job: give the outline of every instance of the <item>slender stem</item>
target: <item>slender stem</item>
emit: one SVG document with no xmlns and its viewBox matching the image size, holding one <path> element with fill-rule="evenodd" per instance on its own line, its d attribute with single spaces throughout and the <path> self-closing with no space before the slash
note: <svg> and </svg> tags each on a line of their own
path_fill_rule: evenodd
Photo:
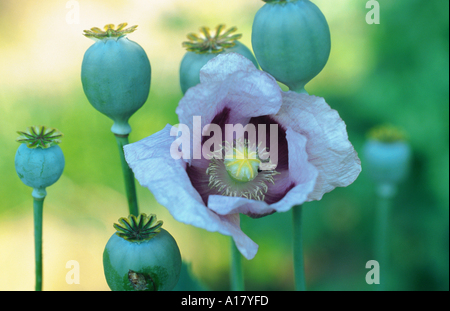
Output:
<svg viewBox="0 0 450 311">
<path fill-rule="evenodd" d="M 300 291 L 305 291 L 306 289 L 304 269 L 303 246 L 302 237 L 302 205 L 297 205 L 292 208 L 293 228 L 293 258 L 294 270 L 295 290 Z"/>
<path fill-rule="evenodd" d="M 380 266 L 380 283 L 377 287 L 377 290 L 384 291 L 387 287 L 387 282 L 389 282 L 389 250 L 388 243 L 389 223 L 389 219 L 391 200 L 395 193 L 395 185 L 385 184 L 379 186 L 377 190 L 378 200 L 376 208 L 375 249 L 375 258 L 378 262 Z"/>
<path fill-rule="evenodd" d="M 231 271 L 230 275 L 231 289 L 233 291 L 243 291 L 244 289 L 244 278 L 242 266 L 242 256 L 238 249 L 237 248 L 233 239 L 231 237 Z"/>
<path fill-rule="evenodd" d="M 306 86 L 303 84 L 299 84 L 301 85 L 295 85 L 294 87 L 292 84 L 290 88 L 289 86 L 289 90 L 292 91 L 293 91 L 300 94 L 308 94 L 304 87 Z"/>
<path fill-rule="evenodd" d="M 297 205 L 292 207 L 293 231 L 293 257 L 294 271 L 295 291 L 306 291 L 303 248 L 302 233 L 302 205 Z M 305 87 L 305 84 L 300 84 L 298 85 L 293 85 L 289 86 L 289 90 L 302 94 L 308 94 L 304 87 Z"/>
<path fill-rule="evenodd" d="M 137 217 L 139 214 L 136 191 L 134 175 L 132 171 L 129 167 L 125 159 L 123 147 L 128 144 L 128 135 L 121 135 L 115 134 L 116 140 L 118 145 L 121 162 L 124 179 L 127 197 L 129 209 L 129 214 L 134 215 Z"/>
<path fill-rule="evenodd" d="M 43 206 L 44 198 L 34 198 L 33 204 L 34 216 L 34 228 L 35 250 L 35 291 L 42 291 L 42 275 L 43 271 L 42 258 L 42 237 L 43 215 Z"/>
</svg>

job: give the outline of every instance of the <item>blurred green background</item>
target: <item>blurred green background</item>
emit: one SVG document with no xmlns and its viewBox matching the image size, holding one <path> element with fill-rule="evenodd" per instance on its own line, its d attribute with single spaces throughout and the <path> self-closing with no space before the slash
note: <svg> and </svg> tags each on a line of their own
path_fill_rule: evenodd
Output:
<svg viewBox="0 0 450 311">
<path fill-rule="evenodd" d="M 92 42 L 81 34 L 84 29 L 125 22 L 140 27 L 128 38 L 139 43 L 146 51 L 152 65 L 152 82 L 148 101 L 131 119 L 131 143 L 158 131 L 168 123 L 177 124 L 175 109 L 182 96 L 178 81 L 178 67 L 185 52 L 181 46 L 187 33 L 196 31 L 201 26 L 215 27 L 219 23 L 238 27 L 243 43 L 250 47 L 253 16 L 264 3 L 259 0 L 114 0 L 79 0 L 79 23 L 69 24 L 65 19 L 70 10 L 62 0 L 33 1 L 29 0 L 0 0 L 0 145 L 0 175 L 0 290 L 32 290 L 34 286 L 33 226 L 31 189 L 22 184 L 14 170 L 14 156 L 18 147 L 16 131 L 37 124 L 59 128 L 65 135 L 61 145 L 66 159 L 65 171 L 60 180 L 50 188 L 44 206 L 44 290 L 108 290 L 103 274 L 102 261 L 103 248 L 114 231 L 112 224 L 128 213 L 117 147 L 110 129 L 113 122 L 92 108 L 83 93 L 80 78 L 81 59 Z M 306 87 L 309 93 L 323 97 L 341 116 L 346 123 L 350 139 L 357 151 L 361 152 L 368 129 L 381 123 L 390 123 L 406 130 L 413 152 L 412 171 L 407 181 L 400 185 L 391 213 L 390 242 L 392 273 L 389 288 L 395 290 L 449 290 L 449 73 L 449 2 L 445 0 L 379 0 L 381 17 L 380 24 L 366 24 L 366 0 L 314 0 L 329 21 L 332 38 L 332 50 L 327 67 Z M 364 159 L 361 155 L 363 172 L 353 185 L 326 194 L 322 201 L 304 204 L 304 245 L 307 287 L 311 290 L 374 290 L 374 285 L 365 284 L 366 262 L 373 259 L 375 188 L 364 172 Z M 291 243 L 291 215 L 289 211 L 254 220 L 241 216 L 243 231 L 261 247 L 253 260 L 244 262 L 246 288 L 250 290 L 293 290 L 293 277 Z M 184 260 L 191 263 L 192 271 L 211 290 L 227 290 L 229 286 L 229 237 L 176 222 L 164 208 L 157 204 L 149 190 L 138 185 L 138 198 L 141 212 L 156 213 L 178 242 Z M 66 284 L 66 263 L 69 259 L 80 262 L 80 284 Z"/>
</svg>

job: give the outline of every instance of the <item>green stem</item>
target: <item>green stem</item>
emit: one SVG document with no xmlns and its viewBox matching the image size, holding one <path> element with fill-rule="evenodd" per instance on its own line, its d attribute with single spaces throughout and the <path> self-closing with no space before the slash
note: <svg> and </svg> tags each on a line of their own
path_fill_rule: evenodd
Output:
<svg viewBox="0 0 450 311">
<path fill-rule="evenodd" d="M 290 88 L 289 86 L 289 90 L 292 91 L 293 91 L 300 94 L 308 94 L 304 87 L 306 86 L 303 84 L 299 84 L 301 85 L 295 85 L 294 87 L 292 84 Z"/>
<path fill-rule="evenodd" d="M 294 271 L 295 291 L 306 291 L 305 275 L 304 266 L 303 244 L 302 237 L 302 205 L 297 205 L 292 207 L 293 231 L 293 259 Z M 288 86 L 290 91 L 293 91 L 300 94 L 308 94 L 304 87 L 306 86 L 303 83 L 298 85 L 292 85 Z"/>
<path fill-rule="evenodd" d="M 34 218 L 34 228 L 35 250 L 35 291 L 42 291 L 42 274 L 43 270 L 42 259 L 42 238 L 43 216 L 43 206 L 44 198 L 34 198 L 33 204 Z"/>
<path fill-rule="evenodd" d="M 237 248 L 233 239 L 231 237 L 231 271 L 230 275 L 231 289 L 233 291 L 243 291 L 244 289 L 244 278 L 242 266 L 242 256 L 238 249 Z"/>
<path fill-rule="evenodd" d="M 123 147 L 128 144 L 128 135 L 121 135 L 115 134 L 116 140 L 118 145 L 121 162 L 124 179 L 127 197 L 129 209 L 129 214 L 134 215 L 137 217 L 139 214 L 136 192 L 135 182 L 134 175 L 132 171 L 129 167 L 125 159 Z"/>
<path fill-rule="evenodd" d="M 297 205 L 292 208 L 293 228 L 293 258 L 294 270 L 295 290 L 300 291 L 306 291 L 304 268 L 303 248 L 302 235 L 302 205 Z"/>
<path fill-rule="evenodd" d="M 389 279 L 389 252 L 388 241 L 389 223 L 389 219 L 391 200 L 395 193 L 395 186 L 389 184 L 379 185 L 377 190 L 378 198 L 376 209 L 375 248 L 375 258 L 378 262 L 380 267 L 380 284 L 376 286 L 378 290 L 382 291 L 386 290 L 386 286 Z"/>
</svg>

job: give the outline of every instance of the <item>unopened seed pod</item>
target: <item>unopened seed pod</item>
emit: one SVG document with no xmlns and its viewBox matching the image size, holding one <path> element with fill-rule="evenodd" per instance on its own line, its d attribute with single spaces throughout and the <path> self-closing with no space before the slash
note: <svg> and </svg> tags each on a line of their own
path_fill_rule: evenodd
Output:
<svg viewBox="0 0 450 311">
<path fill-rule="evenodd" d="M 408 143 L 404 138 L 404 134 L 399 130 L 391 126 L 384 125 L 373 128 L 369 133 L 369 137 L 363 148 L 363 153 L 365 166 L 364 167 L 368 175 L 374 182 L 382 184 L 397 184 L 407 177 L 410 169 L 411 149 Z"/>
<path fill-rule="evenodd" d="M 33 197 L 37 199 L 43 199 L 46 195 L 46 188 L 52 185 L 59 179 L 63 172 L 65 164 L 65 160 L 62 150 L 58 145 L 63 134 L 56 129 L 48 128 L 41 126 L 32 126 L 23 132 L 18 132 L 21 136 L 16 140 L 21 143 L 15 155 L 15 168 L 18 175 L 22 182 L 26 185 L 33 188 Z"/>
<path fill-rule="evenodd" d="M 126 28 L 127 23 L 122 23 L 115 30 L 113 24 L 104 26 L 105 32 L 96 27 L 85 31 L 85 36 L 97 41 L 85 52 L 82 64 L 81 78 L 84 91 L 89 101 L 97 110 L 111 118 L 114 122 L 111 129 L 114 134 L 127 135 L 132 131 L 128 123 L 129 118 L 146 102 L 149 93 L 151 77 L 151 68 L 149 60 L 143 48 L 137 43 L 126 38 L 126 34 L 133 32 L 137 26 Z"/>
<path fill-rule="evenodd" d="M 182 261 L 178 246 L 174 238 L 165 230 L 161 228 L 163 221 L 156 221 L 156 216 L 152 214 L 148 216 L 145 214 L 141 214 L 137 217 L 131 214 L 128 218 L 120 218 L 119 223 L 113 225 L 117 232 L 112 235 L 105 247 L 103 255 L 103 263 L 105 276 L 107 283 L 111 290 L 116 291 L 165 291 L 172 290 L 177 284 L 180 274 Z"/>
<path fill-rule="evenodd" d="M 258 65 L 253 53 L 243 44 L 237 40 L 243 35 L 239 34 L 231 34 L 237 30 L 236 26 L 226 30 L 225 25 L 221 24 L 216 27 L 214 34 L 211 34 L 210 29 L 206 27 L 201 27 L 199 35 L 191 33 L 187 35 L 188 41 L 183 43 L 183 45 L 187 50 L 180 65 L 180 84 L 183 94 L 191 87 L 200 83 L 199 73 L 201 68 L 211 59 L 220 54 L 232 53 L 232 52 L 240 54 L 250 60 L 257 68 Z"/>
<path fill-rule="evenodd" d="M 262 0 L 267 3 L 257 11 L 252 26 L 252 46 L 256 57 L 262 69 L 272 75 L 277 80 L 288 86 L 290 90 L 298 92 L 306 92 L 303 87 L 323 69 L 329 57 L 331 46 L 330 33 L 327 21 L 318 7 L 309 0 Z"/>
</svg>

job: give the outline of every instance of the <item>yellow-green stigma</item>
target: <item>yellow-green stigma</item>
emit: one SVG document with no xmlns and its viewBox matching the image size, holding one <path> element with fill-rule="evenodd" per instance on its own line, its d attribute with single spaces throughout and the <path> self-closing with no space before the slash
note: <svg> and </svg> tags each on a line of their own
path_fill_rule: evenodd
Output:
<svg viewBox="0 0 450 311">
<path fill-rule="evenodd" d="M 371 129 L 368 133 L 368 138 L 382 142 L 387 143 L 391 143 L 401 141 L 405 141 L 406 137 L 405 133 L 401 130 L 391 125 L 380 125 Z"/>
<path fill-rule="evenodd" d="M 275 180 L 274 176 L 280 173 L 272 169 L 261 170 L 263 164 L 269 164 L 259 158 L 258 149 L 255 145 L 250 145 L 247 140 L 236 140 L 233 145 L 227 144 L 220 150 L 215 152 L 206 171 L 209 176 L 209 186 L 211 190 L 215 190 L 219 195 L 238 197 L 243 197 L 248 199 L 259 200 L 263 201 L 269 188 L 268 183 L 274 184 Z M 264 150 L 260 152 L 266 153 Z"/>
<path fill-rule="evenodd" d="M 190 40 L 182 43 L 182 46 L 186 48 L 188 52 L 189 51 L 201 54 L 204 53 L 219 53 L 223 51 L 227 48 L 235 47 L 235 41 L 241 38 L 243 34 L 238 34 L 230 35 L 238 29 L 233 27 L 225 31 L 225 25 L 221 24 L 216 27 L 214 35 L 211 35 L 209 27 L 200 27 L 200 35 L 192 33 L 188 34 L 187 37 Z"/>
<path fill-rule="evenodd" d="M 276 2 L 281 3 L 285 3 L 289 1 L 287 0 L 262 0 L 267 3 L 272 3 Z"/>
<path fill-rule="evenodd" d="M 276 2 L 281 3 L 285 3 L 289 1 L 287 0 L 263 0 L 264 2 L 269 3 L 274 3 Z"/>
<path fill-rule="evenodd" d="M 44 126 L 30 126 L 24 131 L 20 131 L 16 132 L 21 135 L 15 141 L 22 143 L 26 143 L 28 148 L 40 148 L 45 149 L 59 144 L 63 135 L 61 132 L 54 128 L 48 128 Z"/>
<path fill-rule="evenodd" d="M 124 29 L 129 24 L 125 23 L 121 23 L 115 28 L 114 24 L 109 24 L 104 26 L 104 31 L 97 27 L 94 27 L 89 30 L 84 30 L 84 34 L 83 35 L 89 38 L 101 40 L 107 38 L 115 38 L 117 39 L 135 31 L 137 27 L 137 25 Z"/>
<path fill-rule="evenodd" d="M 249 148 L 248 143 L 243 143 L 238 141 L 233 149 L 232 147 L 232 153 L 230 157 L 225 156 L 224 163 L 227 171 L 230 176 L 237 181 L 246 182 L 256 179 L 255 178 L 258 174 L 258 170 L 261 162 L 258 157 L 256 150 L 256 148 Z"/>
<path fill-rule="evenodd" d="M 142 213 L 137 217 L 134 215 L 129 215 L 127 219 L 123 217 L 119 219 L 118 223 L 116 223 L 112 226 L 117 230 L 116 234 L 120 237 L 128 241 L 133 242 L 141 242 L 149 240 L 158 234 L 161 230 L 163 222 L 159 219 L 157 222 L 156 215 L 152 214 L 148 215 Z"/>
</svg>

